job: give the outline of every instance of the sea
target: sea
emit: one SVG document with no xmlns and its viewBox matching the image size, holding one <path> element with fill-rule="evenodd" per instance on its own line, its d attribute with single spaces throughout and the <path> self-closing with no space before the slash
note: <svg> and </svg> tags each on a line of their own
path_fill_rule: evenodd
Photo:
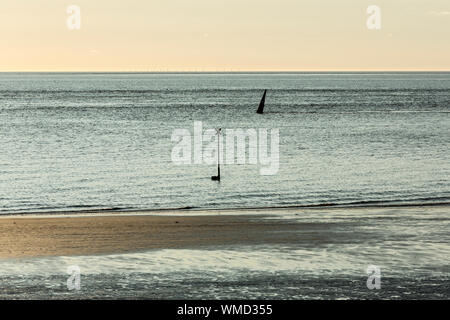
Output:
<svg viewBox="0 0 450 320">
<path fill-rule="evenodd" d="M 423 203 L 450 202 L 450 73 L 369 73 L 199 74 L 130 74 L 2 73 L 0 77 L 0 191 L 0 213 L 117 209 L 147 209 L 268 207 L 331 204 L 397 203 Z M 205 164 L 177 165 L 172 159 L 172 152 L 177 143 L 171 140 L 174 129 L 185 129 L 193 133 L 194 121 L 201 121 L 204 129 L 279 129 L 279 168 L 275 175 L 260 175 L 260 164 L 224 164 L 221 169 L 221 184 L 211 182 L 210 177 L 216 174 L 216 166 Z M 264 116 L 255 113 L 265 88 L 268 90 Z"/>
<path fill-rule="evenodd" d="M 450 223 L 450 72 L 385 73 L 387 72 L 322 73 L 0 73 L 0 215 L 78 212 L 103 212 L 169 209 L 170 213 L 179 210 L 297 207 L 319 209 L 310 213 L 282 218 L 306 221 L 342 223 L 339 235 L 350 240 L 317 247 L 300 244 L 289 246 L 233 246 L 186 250 L 170 249 L 124 254 L 77 257 L 56 257 L 21 259 L 0 259 L 0 298 L 7 298 L 263 298 L 285 299 L 320 298 L 449 299 Z M 221 182 L 210 180 L 218 172 L 216 163 L 176 163 L 172 154 L 178 142 L 173 139 L 174 132 L 193 133 L 197 122 L 202 122 L 203 129 L 253 129 L 279 133 L 277 171 L 263 176 L 260 163 L 221 163 Z M 367 266 L 378 264 L 384 277 L 380 291 L 367 289 Z M 67 269 L 70 265 L 80 266 L 83 291 L 66 289 Z M 382 216 L 350 215 L 330 208 L 382 207 Z M 360 236 L 355 230 L 376 231 L 378 242 Z M 255 113 L 264 91 L 267 90 L 264 115 Z M 422 208 L 434 207 L 432 215 Z M 411 208 L 403 212 L 392 208 Z"/>
</svg>

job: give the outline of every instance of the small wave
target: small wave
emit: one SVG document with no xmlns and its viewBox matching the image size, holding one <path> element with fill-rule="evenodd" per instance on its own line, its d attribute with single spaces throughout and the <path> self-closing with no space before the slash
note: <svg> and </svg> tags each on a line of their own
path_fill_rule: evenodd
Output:
<svg viewBox="0 0 450 320">
<path fill-rule="evenodd" d="M 419 207 L 442 206 L 450 206 L 450 201 L 422 201 L 424 202 L 410 201 L 398 200 L 386 201 L 367 201 L 345 202 L 338 202 L 322 203 L 314 204 L 292 205 L 263 206 L 259 207 L 237 207 L 211 208 L 207 207 L 198 209 L 203 210 L 253 210 L 276 209 L 295 209 L 322 208 L 326 207 L 333 208 L 367 208 L 380 207 L 384 208 L 405 207 Z"/>
<path fill-rule="evenodd" d="M 128 207 L 101 207 L 86 205 L 74 205 L 67 207 L 46 207 L 32 208 L 25 210 L 21 209 L 17 210 L 0 210 L 0 216 L 19 215 L 41 215 L 56 214 L 60 215 L 71 214 L 97 213 L 117 211 L 122 211 L 131 210 L 134 208 Z"/>
<path fill-rule="evenodd" d="M 286 209 L 303 209 L 326 208 L 370 208 L 377 207 L 384 208 L 407 207 L 421 207 L 444 206 L 450 206 L 450 199 L 443 197 L 437 198 L 425 198 L 406 200 L 373 200 L 345 202 L 331 202 L 304 204 L 281 205 L 267 206 L 248 206 L 244 207 L 234 206 L 222 206 L 218 203 L 210 204 L 206 206 L 188 206 L 178 207 L 156 208 L 122 207 L 116 207 L 74 206 L 63 208 L 44 208 L 16 211 L 0 211 L 0 216 L 19 215 L 53 215 L 90 214 L 114 212 L 125 212 L 129 213 L 138 212 L 142 212 L 155 213 L 160 212 L 207 211 L 247 210 Z"/>
</svg>

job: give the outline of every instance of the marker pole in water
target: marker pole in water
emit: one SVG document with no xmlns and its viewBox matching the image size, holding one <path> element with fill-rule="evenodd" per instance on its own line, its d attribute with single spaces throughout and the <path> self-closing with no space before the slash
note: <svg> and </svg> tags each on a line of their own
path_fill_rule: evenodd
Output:
<svg viewBox="0 0 450 320">
<path fill-rule="evenodd" d="M 214 181 L 220 181 L 220 140 L 221 128 L 220 128 L 216 129 L 216 130 L 218 142 L 218 147 L 217 151 L 218 159 L 218 174 L 217 176 L 213 176 L 210 178 Z"/>
</svg>

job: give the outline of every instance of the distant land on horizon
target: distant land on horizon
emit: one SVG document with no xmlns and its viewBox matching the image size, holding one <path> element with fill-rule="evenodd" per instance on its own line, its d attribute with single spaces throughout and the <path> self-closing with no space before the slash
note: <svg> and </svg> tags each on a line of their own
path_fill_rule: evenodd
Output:
<svg viewBox="0 0 450 320">
<path fill-rule="evenodd" d="M 261 70 L 219 70 L 215 71 L 179 70 L 157 71 L 159 70 L 129 70 L 117 71 L 107 70 L 101 71 L 93 70 L 73 71 L 69 70 L 63 71 L 50 71 L 46 70 L 34 71 L 0 71 L 0 73 L 44 73 L 70 73 L 72 74 L 80 73 L 116 74 L 189 74 L 265 74 L 317 74 L 315 73 L 324 74 L 328 73 L 341 74 L 349 74 L 358 73 L 362 74 L 367 73 L 379 74 L 392 73 L 450 73 L 450 69 L 448 70 L 293 70 L 289 71 L 281 70 L 273 70 L 269 71 Z"/>
</svg>

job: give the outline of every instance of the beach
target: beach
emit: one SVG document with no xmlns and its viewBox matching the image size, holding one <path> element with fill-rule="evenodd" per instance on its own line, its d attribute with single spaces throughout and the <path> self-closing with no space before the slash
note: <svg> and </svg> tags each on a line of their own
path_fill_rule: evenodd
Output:
<svg viewBox="0 0 450 320">
<path fill-rule="evenodd" d="M 401 241 L 401 228 L 394 235 L 387 232 L 388 222 L 397 220 L 405 223 L 407 217 L 424 221 L 449 223 L 450 206 L 444 204 L 429 206 L 394 206 L 310 208 L 278 208 L 207 210 L 120 211 L 108 212 L 97 211 L 62 212 L 16 215 L 18 214 L 0 216 L 0 258 L 18 258 L 125 253 L 157 249 L 186 249 L 241 245 L 293 245 L 301 247 L 323 246 L 333 244 L 358 242 L 371 238 L 372 242 L 385 241 L 391 236 Z M 412 220 L 408 224 L 413 232 L 415 227 Z"/>
<path fill-rule="evenodd" d="M 154 211 L 79 213 L 57 213 L 33 215 L 16 215 L 0 218 L 0 298 L 75 299 L 97 298 L 116 299 L 196 299 L 200 298 L 223 299 L 242 298 L 255 299 L 310 299 L 314 298 L 351 299 L 359 298 L 368 299 L 448 299 L 450 293 L 448 257 L 450 253 L 449 231 L 450 221 L 448 205 L 432 206 L 325 208 L 286 208 L 254 209 Z M 77 266 L 81 271 L 81 291 L 71 291 L 66 288 L 68 266 Z M 377 266 L 381 272 L 382 290 L 369 290 L 366 284 L 368 266 Z"/>
<path fill-rule="evenodd" d="M 274 244 L 293 243 L 297 240 L 293 232 L 302 227 L 297 224 L 286 221 L 275 221 L 260 219 L 264 216 L 254 215 L 220 215 L 214 212 L 209 215 L 193 216 L 184 216 L 177 212 L 177 216 L 171 216 L 169 211 L 166 216 L 158 216 L 137 212 L 133 214 L 122 215 L 118 211 L 115 216 L 95 216 L 95 212 L 88 216 L 77 217 L 75 213 L 71 216 L 50 217 L 43 215 L 31 218 L 25 216 L 17 217 L 0 218 L 0 258 L 103 254 L 132 252 L 153 249 L 184 248 L 192 248 L 206 246 L 242 244 Z"/>
</svg>

